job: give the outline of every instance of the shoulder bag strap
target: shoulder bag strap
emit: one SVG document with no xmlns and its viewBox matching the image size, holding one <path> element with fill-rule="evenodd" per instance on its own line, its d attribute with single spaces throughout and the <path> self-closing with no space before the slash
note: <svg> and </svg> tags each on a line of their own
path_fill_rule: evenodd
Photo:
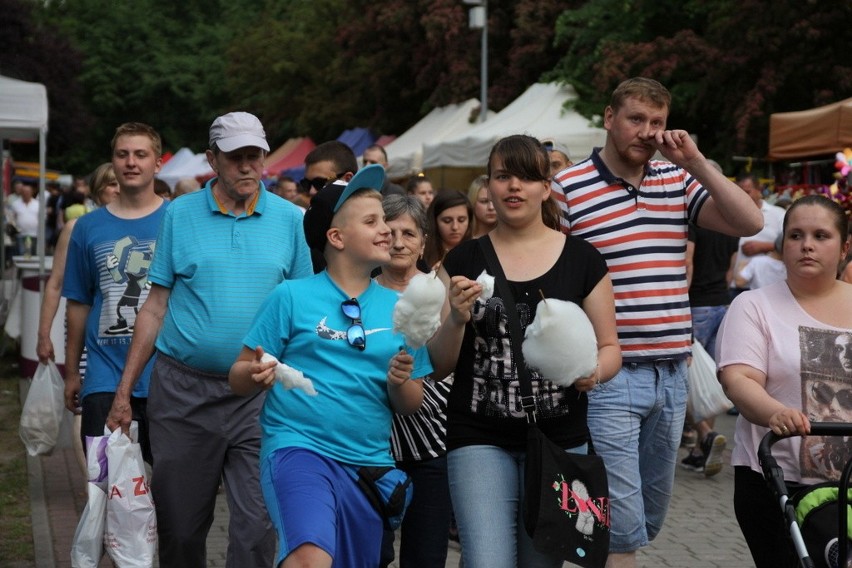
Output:
<svg viewBox="0 0 852 568">
<path fill-rule="evenodd" d="M 487 265 L 495 279 L 495 287 L 501 298 L 507 313 L 509 328 L 512 337 L 511 346 L 519 380 L 519 385 L 521 396 L 521 403 L 527 415 L 528 422 L 533 425 L 536 421 L 534 398 L 532 391 L 530 374 L 524 359 L 521 347 L 524 335 L 521 329 L 519 317 L 513 295 L 489 236 L 485 235 L 477 240 L 485 258 Z"/>
</svg>

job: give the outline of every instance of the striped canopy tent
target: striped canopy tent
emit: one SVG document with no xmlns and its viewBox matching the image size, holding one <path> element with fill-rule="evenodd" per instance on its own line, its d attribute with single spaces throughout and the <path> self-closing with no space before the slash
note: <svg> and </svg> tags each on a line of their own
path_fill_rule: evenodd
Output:
<svg viewBox="0 0 852 568">
<path fill-rule="evenodd" d="M 290 139 L 270 154 L 265 161 L 264 169 L 268 176 L 279 176 L 283 171 L 294 167 L 303 165 L 304 160 L 308 153 L 317 146 L 310 137 L 301 137 Z"/>
</svg>

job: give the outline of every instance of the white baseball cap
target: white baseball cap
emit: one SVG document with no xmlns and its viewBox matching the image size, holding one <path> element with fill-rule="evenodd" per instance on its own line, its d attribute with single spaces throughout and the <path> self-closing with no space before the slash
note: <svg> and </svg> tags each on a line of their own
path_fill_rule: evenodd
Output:
<svg viewBox="0 0 852 568">
<path fill-rule="evenodd" d="M 245 147 L 257 147 L 269 152 L 264 129 L 259 119 L 252 114 L 245 112 L 232 112 L 217 118 L 210 127 L 209 136 L 209 144 L 212 149 L 214 143 L 222 152 L 230 152 Z"/>
</svg>

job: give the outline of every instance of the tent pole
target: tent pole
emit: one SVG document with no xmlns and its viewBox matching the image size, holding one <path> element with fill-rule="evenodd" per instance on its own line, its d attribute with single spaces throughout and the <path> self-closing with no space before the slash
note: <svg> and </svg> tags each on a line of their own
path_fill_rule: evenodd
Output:
<svg viewBox="0 0 852 568">
<path fill-rule="evenodd" d="M 484 20 L 482 29 L 481 44 L 481 71 L 480 75 L 481 87 L 479 123 L 485 122 L 487 118 L 488 94 L 488 13 L 487 0 L 483 0 L 482 4 L 484 15 Z"/>
<path fill-rule="evenodd" d="M 45 255 L 46 248 L 45 237 L 47 196 L 45 179 L 46 173 L 46 141 L 47 131 L 46 126 L 42 126 L 40 130 L 39 141 L 39 219 L 37 237 L 37 252 L 39 260 L 39 306 L 41 305 L 44 293 Z"/>
<path fill-rule="evenodd" d="M 6 260 L 6 233 L 6 217 L 5 213 L 6 201 L 6 190 L 11 188 L 2 187 L 0 183 L 0 242 L 2 242 L 2 246 L 0 246 L 0 270 L 2 270 L 2 277 L 0 280 L 3 282 L 2 291 L 0 291 L 0 300 L 5 300 Z M 5 161 L 3 156 L 5 144 L 5 140 L 0 137 L 0 166 L 5 166 Z"/>
</svg>

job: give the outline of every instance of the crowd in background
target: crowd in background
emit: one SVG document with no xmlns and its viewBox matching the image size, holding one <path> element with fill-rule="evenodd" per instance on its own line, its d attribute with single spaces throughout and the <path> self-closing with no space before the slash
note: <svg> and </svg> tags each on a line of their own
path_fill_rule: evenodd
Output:
<svg viewBox="0 0 852 568">
<path fill-rule="evenodd" d="M 321 566 L 337 554 L 388 558 L 388 525 L 379 517 L 361 522 L 368 505 L 359 491 L 341 492 L 341 503 L 332 498 L 354 466 L 399 467 L 415 480 L 414 499 L 401 528 L 401 566 L 444 566 L 448 538 L 458 538 L 468 566 L 560 566 L 560 560 L 538 552 L 517 524 L 523 474 L 525 422 L 515 414 L 517 368 L 503 346 L 517 340 L 503 325 L 502 297 L 483 298 L 478 275 L 490 266 L 479 246 L 488 241 L 530 321 L 540 294 L 579 304 L 594 326 L 599 367 L 570 387 L 560 387 L 533 373 L 542 428 L 567 452 L 596 451 L 607 462 L 612 506 L 611 568 L 635 567 L 635 554 L 662 530 L 674 479 L 678 442 L 694 430 L 692 449 L 680 465 L 709 477 L 720 471 L 727 440 L 713 429 L 713 417 L 695 423 L 686 413 L 688 361 L 695 340 L 730 368 L 721 376 L 740 412 L 737 444 L 768 430 L 805 434 L 818 406 L 832 404 L 846 383 L 836 362 L 800 366 L 813 383 L 811 407 L 789 391 L 798 363 L 785 360 L 779 388 L 770 363 L 756 354 L 776 340 L 795 347 L 794 331 L 750 345 L 730 338 L 760 317 L 812 326 L 798 345 L 812 355 L 819 340 L 845 355 L 851 318 L 827 316 L 829 304 L 846 298 L 846 218 L 823 198 L 807 198 L 786 213 L 751 174 L 731 179 L 701 153 L 685 131 L 665 129 L 671 97 L 658 82 L 639 78 L 620 84 L 606 110 L 607 144 L 587 157 L 570 156 L 562 144 L 519 134 L 496 142 L 485 169 L 464 188 L 438 187 L 423 173 L 402 181 L 386 179 L 387 156 L 382 146 L 369 146 L 360 158 L 338 140 L 320 144 L 305 157 L 305 178 L 264 177 L 262 162 L 269 149 L 260 120 L 247 113 L 229 113 L 213 121 L 207 155 L 215 178 L 180 180 L 173 189 L 156 177 L 163 149 L 158 134 L 149 126 L 128 122 L 115 132 L 112 160 L 67 188 L 48 184 L 45 243 L 55 260 L 42 308 L 37 353 L 42 362 L 56 355 L 48 333 L 61 296 L 68 298 L 66 406 L 83 415 L 83 436 L 140 421 L 158 509 L 161 566 L 202 566 L 217 488 L 223 483 L 231 512 L 230 565 L 270 565 L 278 531 L 278 562 L 291 558 Z M 407 352 L 401 338 L 380 336 L 371 326 L 390 321 L 391 306 L 416 275 L 434 273 L 448 293 L 440 328 L 426 346 Z M 756 561 L 774 547 L 778 567 L 790 560 L 784 545 L 750 531 L 749 508 L 766 513 L 766 495 L 745 499 L 743 491 L 755 492 L 754 456 L 742 449 L 735 457 L 737 515 Z M 6 219 L 14 254 L 34 254 L 40 212 L 33 185 L 20 179 L 6 202 Z M 275 387 L 275 364 L 286 360 L 326 370 L 336 378 L 322 400 Z M 791 484 L 818 476 L 825 465 L 816 456 L 807 469 L 788 468 Z M 352 399 L 386 422 L 359 427 L 352 420 Z M 767 302 L 786 307 L 789 318 L 764 314 Z M 326 508 L 339 514 L 340 527 L 329 528 Z M 335 314 L 317 325 L 303 313 L 322 317 L 326 308 Z M 798 301 L 809 316 L 791 312 Z M 324 505 L 307 514 L 314 497 Z"/>
</svg>

